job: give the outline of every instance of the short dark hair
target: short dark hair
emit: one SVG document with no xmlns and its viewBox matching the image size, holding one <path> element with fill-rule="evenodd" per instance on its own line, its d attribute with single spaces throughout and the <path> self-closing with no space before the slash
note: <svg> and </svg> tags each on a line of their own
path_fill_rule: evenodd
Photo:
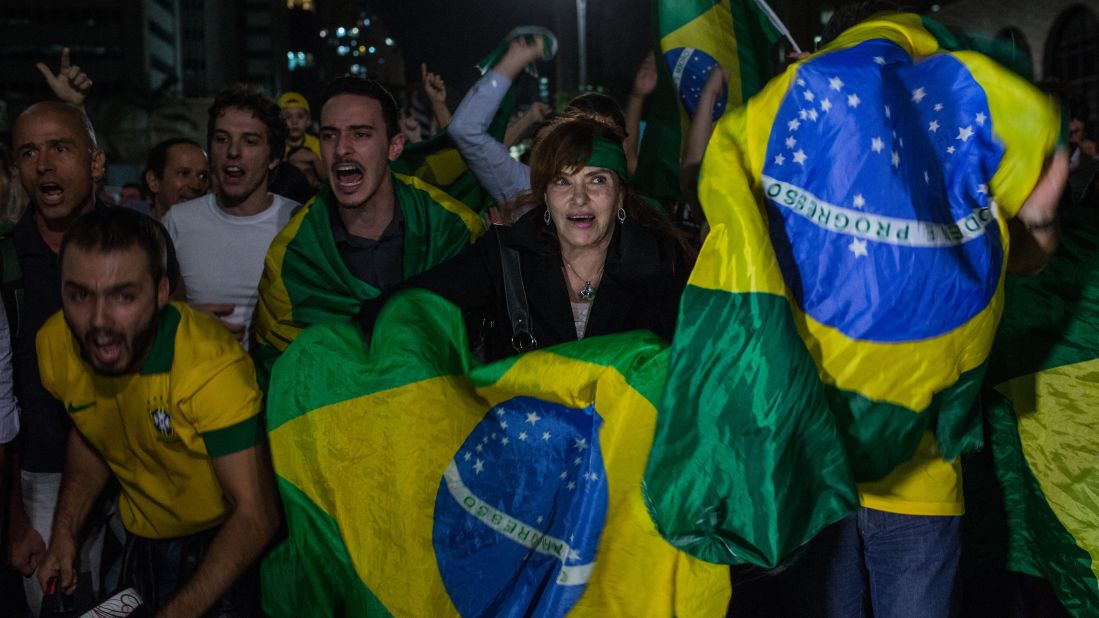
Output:
<svg viewBox="0 0 1099 618">
<path fill-rule="evenodd" d="M 581 117 L 607 124 L 605 121 L 609 121 L 609 125 L 619 134 L 618 141 L 623 141 L 627 133 L 626 120 L 621 108 L 613 98 L 605 94 L 594 92 L 588 92 L 577 96 L 569 102 L 562 113 L 563 116 Z"/>
<path fill-rule="evenodd" d="M 148 216 L 127 208 L 100 208 L 79 217 L 65 233 L 59 250 L 59 259 L 62 264 L 67 249 L 71 246 L 87 251 L 106 253 L 126 250 L 137 245 L 147 256 L 149 271 L 155 283 L 159 283 L 167 274 L 167 240 L 162 225 Z"/>
<path fill-rule="evenodd" d="M 387 139 L 391 139 L 399 133 L 398 119 L 399 115 L 399 108 L 393 95 L 381 84 L 375 80 L 347 75 L 335 79 L 324 89 L 321 99 L 321 110 L 332 97 L 344 94 L 369 97 L 378 101 L 382 109 L 383 120 L 385 125 Z"/>
<path fill-rule="evenodd" d="M 243 85 L 237 85 L 219 92 L 210 106 L 208 116 L 207 141 L 208 147 L 212 144 L 217 118 L 230 108 L 239 108 L 249 111 L 267 127 L 267 139 L 271 149 L 270 160 L 280 160 L 283 154 L 287 137 L 287 127 L 281 117 L 280 109 L 274 99 L 259 91 Z"/>
<path fill-rule="evenodd" d="M 145 168 L 142 175 L 142 183 L 147 194 L 151 195 L 152 191 L 145 179 L 147 173 L 152 171 L 156 178 L 163 179 L 169 150 L 174 146 L 183 144 L 192 145 L 201 150 L 202 148 L 197 142 L 188 138 L 181 137 L 164 140 L 153 146 L 147 157 Z"/>
<path fill-rule="evenodd" d="M 879 13 L 894 13 L 905 12 L 909 9 L 900 2 L 888 0 L 864 0 L 838 7 L 829 19 L 822 32 L 819 46 L 822 47 L 835 39 L 845 31 Z"/>
</svg>

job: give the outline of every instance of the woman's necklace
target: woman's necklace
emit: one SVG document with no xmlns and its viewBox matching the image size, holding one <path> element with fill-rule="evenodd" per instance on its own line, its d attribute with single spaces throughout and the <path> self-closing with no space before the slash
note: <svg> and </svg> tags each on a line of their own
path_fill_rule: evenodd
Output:
<svg viewBox="0 0 1099 618">
<path fill-rule="evenodd" d="M 576 293 L 578 300 L 590 302 L 595 300 L 597 289 L 593 284 L 593 281 L 597 280 L 601 275 L 603 271 L 603 264 L 591 279 L 581 276 L 566 259 L 562 258 L 566 266 L 579 280 L 585 283 Z"/>
</svg>

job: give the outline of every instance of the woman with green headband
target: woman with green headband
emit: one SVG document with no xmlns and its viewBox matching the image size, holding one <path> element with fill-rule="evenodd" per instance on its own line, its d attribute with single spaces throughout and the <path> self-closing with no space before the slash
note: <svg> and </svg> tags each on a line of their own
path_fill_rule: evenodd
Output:
<svg viewBox="0 0 1099 618">
<path fill-rule="evenodd" d="M 470 332 L 486 361 L 585 337 L 647 328 L 669 341 L 674 332 L 679 300 L 690 272 L 693 256 L 683 237 L 663 215 L 639 199 L 629 187 L 625 153 L 613 130 L 599 123 L 579 118 L 561 118 L 539 132 L 530 157 L 531 189 L 518 198 L 517 209 L 528 211 L 512 226 L 494 226 L 482 239 L 447 263 L 407 280 L 402 286 L 364 304 L 359 318 L 368 337 L 378 313 L 390 295 L 406 287 L 425 289 L 452 301 L 466 312 Z"/>
</svg>

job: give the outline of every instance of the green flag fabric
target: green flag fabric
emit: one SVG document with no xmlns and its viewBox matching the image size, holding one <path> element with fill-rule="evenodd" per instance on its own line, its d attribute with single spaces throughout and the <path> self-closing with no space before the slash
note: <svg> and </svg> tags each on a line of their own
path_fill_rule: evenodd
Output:
<svg viewBox="0 0 1099 618">
<path fill-rule="evenodd" d="M 639 332 L 584 340 L 480 366 L 471 357 L 459 308 L 422 290 L 408 290 L 395 295 L 380 314 L 369 346 L 365 346 L 358 326 L 348 321 L 307 328 L 274 366 L 267 415 L 272 455 L 290 534 L 269 556 L 262 567 L 264 610 L 270 616 L 724 616 L 730 596 L 729 568 L 703 563 L 676 549 L 659 536 L 642 501 L 641 480 L 656 421 L 656 406 L 667 368 L 667 346 L 652 334 Z"/>
<path fill-rule="evenodd" d="M 980 566 L 996 565 L 1049 580 L 1063 605 L 1075 616 L 1099 616 L 1099 458 L 1099 423 L 1095 423 L 1099 402 L 1099 222 L 1091 211 L 1077 211 L 1062 219 L 1063 238 L 1058 252 L 1044 271 L 1036 277 L 1007 277 L 1005 315 L 993 349 L 983 402 L 987 419 L 988 449 L 966 461 L 966 555 Z"/>
<path fill-rule="evenodd" d="M 737 107 L 762 88 L 771 76 L 771 51 L 781 35 L 754 0 L 658 0 L 654 5 L 654 22 L 656 26 L 657 57 L 665 61 L 658 63 L 658 84 L 649 99 L 645 131 L 641 145 L 635 177 L 639 188 L 646 196 L 680 202 L 679 173 L 683 138 L 696 109 L 699 95 L 713 67 L 719 65 L 730 75 L 727 91 L 717 106 L 720 111 Z"/>
<path fill-rule="evenodd" d="M 333 235 L 330 209 L 333 198 L 331 189 L 326 186 L 296 214 L 272 242 L 267 254 L 259 288 L 259 296 L 254 323 L 253 355 L 261 388 L 266 389 L 271 367 L 277 358 L 306 326 L 349 318 L 357 313 L 363 301 L 378 296 L 379 290 L 355 277 L 341 260 Z M 391 174 L 397 202 L 404 218 L 404 238 L 403 273 L 406 278 L 429 269 L 452 257 L 476 240 L 484 231 L 482 220 L 470 207 L 416 177 Z"/>
</svg>

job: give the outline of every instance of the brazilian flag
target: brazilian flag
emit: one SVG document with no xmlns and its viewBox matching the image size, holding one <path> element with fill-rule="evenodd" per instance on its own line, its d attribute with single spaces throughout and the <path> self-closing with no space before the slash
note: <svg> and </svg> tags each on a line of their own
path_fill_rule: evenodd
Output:
<svg viewBox="0 0 1099 618">
<path fill-rule="evenodd" d="M 851 514 L 857 505 L 855 482 L 877 481 L 913 455 L 925 432 L 932 432 L 944 460 L 951 460 L 981 444 L 981 424 L 972 410 L 987 370 L 989 353 L 1003 309 L 1003 283 L 1008 247 L 1007 222 L 1023 205 L 1060 137 L 1059 108 L 1025 81 L 976 52 L 945 52 L 917 15 L 893 13 L 850 28 L 824 50 L 792 66 L 717 125 L 701 169 L 700 198 L 711 229 L 683 297 L 660 420 L 646 478 L 648 496 L 660 531 L 675 545 L 705 560 L 772 567 L 825 526 Z"/>
<path fill-rule="evenodd" d="M 654 5 L 654 22 L 656 26 L 657 56 L 665 62 L 658 64 L 658 84 L 649 99 L 645 133 L 643 138 L 635 177 L 644 193 L 661 199 L 678 200 L 680 159 L 683 139 L 696 110 L 699 96 L 711 70 L 719 64 L 729 75 L 728 87 L 717 105 L 716 115 L 740 105 L 761 88 L 771 76 L 771 51 L 780 34 L 756 0 L 658 0 Z"/>
<path fill-rule="evenodd" d="M 306 326 L 349 318 L 357 313 L 363 301 L 377 296 L 381 291 L 354 276 L 342 261 L 333 237 L 329 206 L 334 198 L 327 185 L 288 222 L 272 242 L 265 259 L 254 323 L 253 355 L 261 388 L 266 389 L 271 367 L 278 357 Z M 392 173 L 397 202 L 405 219 L 403 271 L 406 278 L 432 268 L 455 255 L 483 234 L 484 226 L 477 213 L 466 205 L 418 178 Z"/>
<path fill-rule="evenodd" d="M 679 551 L 660 537 L 643 503 L 641 481 L 657 418 L 656 402 L 666 376 L 668 348 L 653 335 L 639 332 L 584 340 L 479 367 L 471 357 L 459 308 L 423 290 L 398 293 L 383 309 L 368 346 L 353 322 L 332 323 L 307 329 L 274 366 L 267 415 L 271 451 L 289 527 L 289 537 L 270 554 L 262 568 L 264 609 L 270 616 L 724 616 L 731 592 L 727 567 L 703 563 Z"/>
<path fill-rule="evenodd" d="M 1005 315 L 994 345 L 983 402 L 988 420 L 988 448 L 978 456 L 970 457 L 965 467 L 967 555 L 980 565 L 995 565 L 1049 580 L 1064 606 L 1075 616 L 1099 615 L 1099 475 L 1099 425 L 1094 421 L 1099 405 L 1099 223 L 1090 212 L 1077 212 L 1062 220 L 1063 238 L 1056 256 L 1038 277 L 1007 277 Z"/>
</svg>

